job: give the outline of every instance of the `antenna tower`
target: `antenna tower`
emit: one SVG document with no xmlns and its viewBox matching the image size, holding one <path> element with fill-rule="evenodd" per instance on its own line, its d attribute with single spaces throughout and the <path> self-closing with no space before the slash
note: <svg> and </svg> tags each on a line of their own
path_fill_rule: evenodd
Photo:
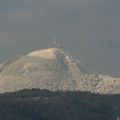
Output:
<svg viewBox="0 0 120 120">
<path fill-rule="evenodd" d="M 53 44 L 53 47 L 56 48 L 57 47 L 56 42 L 56 37 L 54 32 Z"/>
</svg>

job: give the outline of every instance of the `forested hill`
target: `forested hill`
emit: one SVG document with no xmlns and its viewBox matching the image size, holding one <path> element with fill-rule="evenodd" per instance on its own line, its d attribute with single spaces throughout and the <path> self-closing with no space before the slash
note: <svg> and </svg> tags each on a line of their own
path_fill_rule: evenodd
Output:
<svg viewBox="0 0 120 120">
<path fill-rule="evenodd" d="M 85 92 L 59 92 L 61 91 L 56 92 L 52 92 L 45 90 L 41 90 L 37 89 L 27 90 L 28 89 L 17 92 L 2 94 L 0 96 L 0 120 L 115 120 L 120 117 L 120 95 L 105 95 L 93 94 Z"/>
</svg>

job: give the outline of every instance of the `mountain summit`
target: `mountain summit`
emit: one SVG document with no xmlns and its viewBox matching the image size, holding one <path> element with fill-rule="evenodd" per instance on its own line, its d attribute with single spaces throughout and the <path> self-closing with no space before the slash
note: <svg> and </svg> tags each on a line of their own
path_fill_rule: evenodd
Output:
<svg viewBox="0 0 120 120">
<path fill-rule="evenodd" d="M 96 74 L 90 74 L 82 70 L 79 63 L 61 48 L 50 48 L 48 49 L 38 50 L 27 54 L 20 57 L 17 57 L 9 60 L 1 64 L 0 65 L 0 93 L 11 92 L 12 92 L 24 89 L 33 89 L 31 88 L 47 89 L 51 91 L 55 91 L 59 90 L 66 91 L 90 91 L 90 92 L 106 94 L 120 93 L 120 79 L 108 76 Z"/>
<path fill-rule="evenodd" d="M 48 48 L 50 49 L 45 49 L 32 52 L 27 55 L 27 56 L 34 57 L 42 58 L 49 59 L 57 59 L 56 52 L 59 51 L 60 53 L 60 50 L 56 48 Z"/>
</svg>

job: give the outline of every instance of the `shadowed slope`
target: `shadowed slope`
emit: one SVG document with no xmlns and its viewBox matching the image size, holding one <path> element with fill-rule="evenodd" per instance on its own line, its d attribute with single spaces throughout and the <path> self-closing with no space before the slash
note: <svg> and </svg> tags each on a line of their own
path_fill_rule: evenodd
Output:
<svg viewBox="0 0 120 120">
<path fill-rule="evenodd" d="M 93 94 L 85 92 L 62 92 L 58 91 L 56 92 L 52 92 L 45 90 L 41 90 L 35 89 L 33 90 L 24 90 L 17 92 L 6 94 L 0 95 L 0 119 L 3 120 L 53 120 L 115 120 L 120 117 L 120 105 L 119 103 L 120 99 L 120 95 L 105 95 Z"/>
</svg>

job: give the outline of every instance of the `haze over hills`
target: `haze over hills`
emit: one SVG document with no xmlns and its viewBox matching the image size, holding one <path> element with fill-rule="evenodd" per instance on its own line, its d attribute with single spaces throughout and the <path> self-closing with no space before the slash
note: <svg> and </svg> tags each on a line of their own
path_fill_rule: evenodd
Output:
<svg viewBox="0 0 120 120">
<path fill-rule="evenodd" d="M 105 75 L 95 74 L 91 74 L 87 72 L 82 68 L 80 63 L 78 62 L 62 49 L 60 48 L 48 48 L 50 49 L 45 49 L 32 52 L 22 56 L 14 58 L 4 62 L 5 63 L 0 64 L 0 93 L 11 92 L 18 91 L 24 89 L 29 89 L 33 88 L 46 89 L 51 91 L 55 91 L 59 90 L 64 91 L 89 91 L 94 93 L 109 94 L 115 94 L 120 93 L 120 78 L 116 78 Z"/>
</svg>

